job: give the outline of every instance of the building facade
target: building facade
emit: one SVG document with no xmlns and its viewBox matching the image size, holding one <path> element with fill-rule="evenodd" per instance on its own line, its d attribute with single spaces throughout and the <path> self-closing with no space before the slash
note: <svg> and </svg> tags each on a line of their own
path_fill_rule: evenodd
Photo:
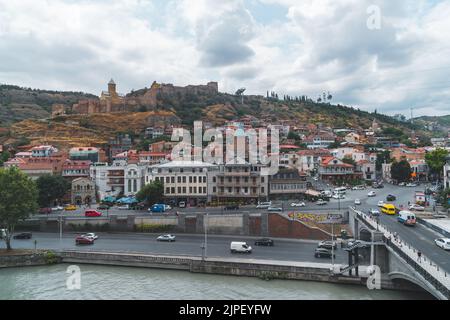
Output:
<svg viewBox="0 0 450 320">
<path fill-rule="evenodd" d="M 84 177 L 80 177 L 82 178 L 77 178 L 72 181 L 71 190 L 71 203 L 78 205 L 84 205 L 82 204 L 89 205 L 95 203 L 96 201 L 95 183 L 91 179 Z"/>
</svg>

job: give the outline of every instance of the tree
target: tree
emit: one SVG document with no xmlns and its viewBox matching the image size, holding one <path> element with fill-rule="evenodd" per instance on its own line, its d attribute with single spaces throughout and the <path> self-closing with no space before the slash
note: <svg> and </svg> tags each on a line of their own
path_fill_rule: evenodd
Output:
<svg viewBox="0 0 450 320">
<path fill-rule="evenodd" d="M 148 203 L 149 205 L 160 202 L 162 201 L 164 193 L 164 188 L 163 183 L 158 180 L 145 185 L 137 194 L 136 197 L 139 201 Z"/>
<path fill-rule="evenodd" d="M 390 151 L 388 150 L 387 150 L 377 153 L 376 165 L 376 169 L 377 171 L 381 171 L 383 162 L 384 163 L 391 163 L 392 161 L 390 155 Z"/>
<path fill-rule="evenodd" d="M 8 160 L 11 156 L 9 152 L 8 151 L 4 151 L 4 152 L 0 154 L 0 166 L 3 166 L 4 162 L 8 161 Z"/>
<path fill-rule="evenodd" d="M 436 176 L 440 177 L 442 173 L 443 169 L 444 166 L 446 162 L 446 158 L 449 154 L 447 150 L 441 148 L 437 148 L 437 149 L 433 151 L 426 154 L 425 157 L 426 162 L 429 168 L 431 173 Z"/>
<path fill-rule="evenodd" d="M 398 182 L 405 182 L 410 180 L 411 176 L 411 167 L 408 161 L 404 159 L 399 162 L 395 161 L 392 163 L 391 170 L 391 177 Z"/>
<path fill-rule="evenodd" d="M 38 202 L 41 207 L 47 207 L 52 206 L 55 201 L 63 198 L 64 196 L 70 188 L 70 183 L 65 179 L 61 176 L 45 175 L 40 177 L 36 180 L 36 184 L 38 189 Z"/>
<path fill-rule="evenodd" d="M 10 240 L 13 233 L 18 222 L 29 217 L 30 214 L 36 211 L 38 207 L 37 203 L 38 193 L 36 185 L 33 181 L 18 169 L 14 167 L 6 169 L 0 169 L 0 226 L 6 229 L 4 239 L 6 244 L 7 250 L 11 250 Z"/>
<path fill-rule="evenodd" d="M 350 164 L 354 166 L 356 165 L 356 163 L 351 156 L 346 155 L 342 160 L 342 162 L 347 163 L 345 164 Z"/>
</svg>

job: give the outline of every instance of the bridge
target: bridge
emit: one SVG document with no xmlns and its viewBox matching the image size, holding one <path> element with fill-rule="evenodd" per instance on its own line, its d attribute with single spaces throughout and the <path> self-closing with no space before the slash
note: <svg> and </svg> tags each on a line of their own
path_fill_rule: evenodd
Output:
<svg viewBox="0 0 450 320">
<path fill-rule="evenodd" d="M 444 269 L 437 264 L 423 252 L 419 258 L 418 250 L 390 230 L 386 225 L 382 224 L 376 219 L 353 207 L 350 207 L 349 214 L 349 223 L 352 229 L 355 239 L 359 239 L 370 246 L 370 265 L 377 265 L 382 272 L 382 276 L 386 277 L 393 282 L 400 281 L 405 281 L 413 284 L 425 290 L 438 299 L 443 300 L 450 300 L 450 274 Z M 353 266 L 350 262 L 348 267 L 345 271 L 349 270 L 350 274 L 354 266 L 357 274 L 358 263 Z"/>
</svg>

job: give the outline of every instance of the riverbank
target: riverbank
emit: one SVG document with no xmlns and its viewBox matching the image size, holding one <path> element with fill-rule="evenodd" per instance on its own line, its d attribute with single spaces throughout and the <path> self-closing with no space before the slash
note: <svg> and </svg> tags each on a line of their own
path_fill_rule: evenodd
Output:
<svg viewBox="0 0 450 320">
<path fill-rule="evenodd" d="M 8 268 L 28 266 L 39 266 L 56 264 L 61 262 L 62 258 L 58 254 L 53 251 L 47 250 L 10 250 L 0 249 L 0 268 Z"/>
</svg>

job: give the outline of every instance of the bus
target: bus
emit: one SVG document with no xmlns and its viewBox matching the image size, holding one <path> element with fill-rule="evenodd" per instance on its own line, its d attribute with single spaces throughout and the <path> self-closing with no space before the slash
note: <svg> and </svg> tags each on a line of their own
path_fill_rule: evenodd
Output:
<svg viewBox="0 0 450 320">
<path fill-rule="evenodd" d="M 414 226 L 416 223 L 416 218 L 415 214 L 411 212 L 406 210 L 401 210 L 403 211 L 400 211 L 397 220 L 398 218 L 398 222 L 402 223 L 405 225 L 410 226 Z"/>
<path fill-rule="evenodd" d="M 396 210 L 395 205 L 391 204 L 384 204 L 381 209 L 382 212 L 389 215 L 394 215 L 396 214 Z"/>
</svg>

